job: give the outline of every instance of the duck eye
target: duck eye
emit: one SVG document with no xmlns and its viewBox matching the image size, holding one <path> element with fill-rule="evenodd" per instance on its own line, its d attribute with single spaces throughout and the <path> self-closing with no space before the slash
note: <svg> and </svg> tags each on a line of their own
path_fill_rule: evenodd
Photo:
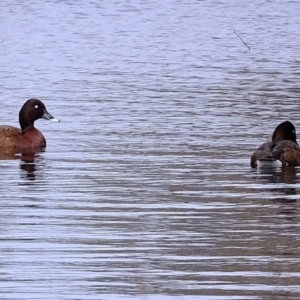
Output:
<svg viewBox="0 0 300 300">
<path fill-rule="evenodd" d="M 40 106 L 36 105 L 33 107 L 37 108 Z"/>
</svg>

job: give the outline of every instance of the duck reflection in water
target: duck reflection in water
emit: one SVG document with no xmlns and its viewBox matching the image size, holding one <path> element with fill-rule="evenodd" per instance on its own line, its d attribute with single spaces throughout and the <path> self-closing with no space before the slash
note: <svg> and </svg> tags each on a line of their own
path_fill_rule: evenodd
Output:
<svg viewBox="0 0 300 300">
<path fill-rule="evenodd" d="M 254 171 L 257 177 L 258 182 L 263 185 L 268 185 L 264 189 L 265 191 L 274 193 L 276 195 L 282 195 L 285 197 L 279 198 L 275 198 L 279 201 L 288 202 L 294 202 L 297 200 L 290 198 L 286 198 L 285 196 L 290 196 L 297 195 L 299 187 L 298 186 L 300 183 L 300 177 L 297 175 L 300 173 L 300 169 L 293 167 L 289 167 L 287 168 L 265 169 L 261 169 Z M 274 187 L 270 187 L 271 183 Z"/>
<path fill-rule="evenodd" d="M 25 171 L 25 176 L 24 176 L 24 172 L 22 172 L 21 177 L 23 177 L 27 178 L 29 180 L 35 180 L 36 178 L 36 164 L 35 160 L 39 158 L 40 158 L 40 154 L 39 154 L 41 151 L 34 153 L 22 153 L 20 158 L 21 160 L 20 165 L 20 169 L 24 171 Z"/>
<path fill-rule="evenodd" d="M 10 152 L 0 152 L 0 160 L 20 160 L 21 179 L 22 178 L 24 178 L 30 180 L 36 180 L 37 161 L 39 161 L 38 165 L 39 165 L 42 158 L 42 154 L 45 150 L 40 148 L 38 149 L 32 149 L 29 151 L 24 152 L 20 153 Z"/>
</svg>

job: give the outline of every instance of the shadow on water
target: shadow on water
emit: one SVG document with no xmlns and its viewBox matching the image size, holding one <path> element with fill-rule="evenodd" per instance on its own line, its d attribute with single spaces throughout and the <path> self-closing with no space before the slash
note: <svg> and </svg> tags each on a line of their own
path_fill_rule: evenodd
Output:
<svg viewBox="0 0 300 300">
<path fill-rule="evenodd" d="M 23 152 L 15 151 L 1 151 L 0 154 L 0 160 L 20 160 L 20 165 L 21 175 L 20 173 L 21 178 L 26 179 L 32 181 L 36 179 L 37 161 L 38 161 L 42 158 L 41 154 L 46 150 L 38 148 L 40 149 L 35 149 L 28 151 L 21 151 Z"/>
</svg>

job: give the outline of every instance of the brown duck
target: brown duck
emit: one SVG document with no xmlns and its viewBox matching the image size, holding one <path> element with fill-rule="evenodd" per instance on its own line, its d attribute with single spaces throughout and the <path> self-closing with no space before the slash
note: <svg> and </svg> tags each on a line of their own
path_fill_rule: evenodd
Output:
<svg viewBox="0 0 300 300">
<path fill-rule="evenodd" d="M 275 129 L 272 137 L 272 141 L 263 144 L 255 151 L 251 157 L 251 167 L 270 167 L 293 166 L 300 166 L 300 148 L 296 140 L 296 130 L 293 124 L 289 121 L 285 121 L 278 125 Z"/>
<path fill-rule="evenodd" d="M 19 117 L 20 129 L 15 127 L 11 126 L 4 125 L 0 126 L 0 149 L 25 149 L 42 148 L 46 147 L 46 139 L 40 131 L 34 127 L 34 122 L 41 118 L 56 122 L 60 122 L 50 114 L 47 110 L 43 102 L 37 99 L 28 99 L 24 104 L 21 109 L 19 113 Z"/>
</svg>

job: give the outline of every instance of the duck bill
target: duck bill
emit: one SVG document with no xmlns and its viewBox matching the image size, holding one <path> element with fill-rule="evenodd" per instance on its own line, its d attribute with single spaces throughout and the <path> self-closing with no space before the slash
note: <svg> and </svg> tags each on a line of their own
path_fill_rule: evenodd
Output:
<svg viewBox="0 0 300 300">
<path fill-rule="evenodd" d="M 55 118 L 46 110 L 44 110 L 44 114 L 43 114 L 42 118 L 53 122 L 60 122 L 59 120 Z"/>
</svg>

